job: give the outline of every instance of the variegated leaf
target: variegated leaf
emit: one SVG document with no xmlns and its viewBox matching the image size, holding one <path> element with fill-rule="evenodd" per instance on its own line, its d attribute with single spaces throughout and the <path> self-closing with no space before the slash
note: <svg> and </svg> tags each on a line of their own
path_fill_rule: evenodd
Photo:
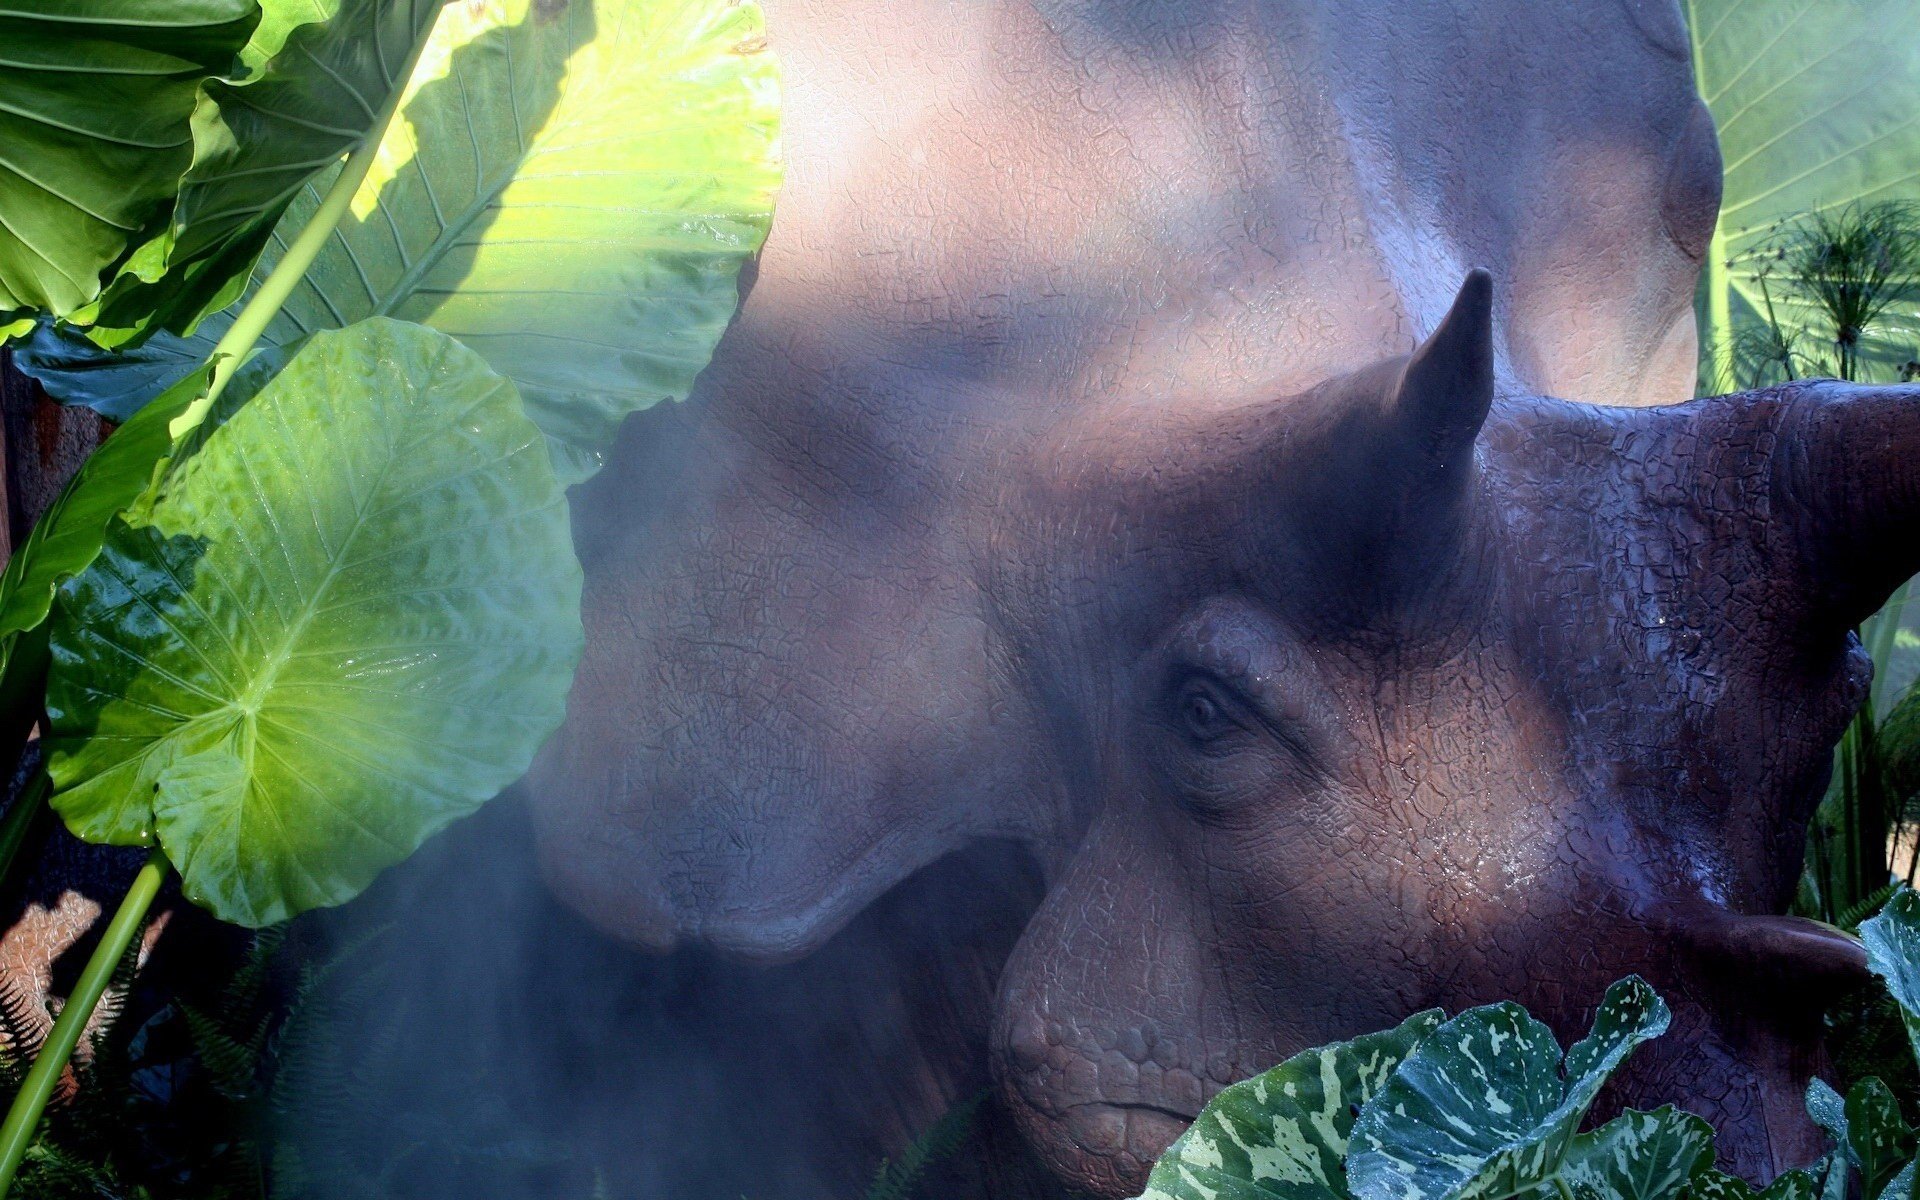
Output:
<svg viewBox="0 0 1920 1200">
<path fill-rule="evenodd" d="M 1577 1200 L 1677 1200 L 1686 1193 L 1694 1180 L 1712 1167 L 1714 1134 L 1711 1126 L 1697 1116 L 1667 1106 L 1651 1112 L 1629 1110 L 1594 1131 L 1576 1136 L 1568 1152 L 1561 1176 Z"/>
<path fill-rule="evenodd" d="M 1550 1030 L 1517 1005 L 1502 1003 L 1469 1010 L 1443 1025 L 1409 1057 L 1356 1121 L 1348 1170 L 1350 1188 L 1359 1200 L 1498 1200 L 1523 1194 L 1558 1175 L 1580 1123 L 1601 1087 L 1634 1047 L 1667 1030 L 1668 1008 L 1644 981 L 1631 976 L 1611 987 L 1597 1012 L 1592 1032 L 1565 1055 L 1563 1078 L 1560 1049 Z"/>
<path fill-rule="evenodd" d="M 1372 1097 L 1411 1051 L 1440 1024 L 1442 1014 L 1435 1010 L 1414 1016 L 1396 1028 L 1301 1053 L 1265 1073 L 1225 1089 L 1201 1113 L 1193 1126 L 1166 1151 L 1152 1171 L 1143 1200 L 1347 1200 L 1343 1165 L 1356 1109 Z"/>
<path fill-rule="evenodd" d="M 1866 946 L 1869 968 L 1884 980 L 1889 991 L 1899 1005 L 1916 1058 L 1920 1060 L 1920 894 L 1909 888 L 1903 888 L 1888 901 L 1879 914 L 1859 926 L 1859 934 Z"/>
</svg>

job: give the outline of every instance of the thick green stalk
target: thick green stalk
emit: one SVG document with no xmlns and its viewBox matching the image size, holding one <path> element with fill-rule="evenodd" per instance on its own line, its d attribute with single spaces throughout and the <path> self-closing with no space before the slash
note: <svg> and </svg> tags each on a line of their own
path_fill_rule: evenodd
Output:
<svg viewBox="0 0 1920 1200">
<path fill-rule="evenodd" d="M 1731 306 L 1725 223 L 1717 220 L 1702 266 L 1700 287 L 1705 304 L 1699 330 L 1700 381 L 1705 392 L 1729 391 L 1733 385 L 1730 368 L 1723 372 L 1719 355 L 1731 352 Z M 1700 25 L 1696 17 L 1692 0 L 1685 0 L 1685 13 L 1690 45 L 1690 62 L 1696 90 L 1704 96 L 1709 85 L 1704 77 L 1699 38 Z"/>
<path fill-rule="evenodd" d="M 25 786 L 0 822 L 0 881 L 8 877 L 11 867 L 35 820 L 44 809 L 51 792 L 51 779 L 43 765 Z"/>
<path fill-rule="evenodd" d="M 0 1127 L 0 1200 L 4 1199 L 33 1139 L 43 1112 L 115 970 L 132 945 L 159 890 L 171 870 L 163 850 L 156 848 L 141 868 L 76 983 Z"/>
<path fill-rule="evenodd" d="M 410 79 L 435 26 L 431 24 L 422 32 L 396 79 L 398 80 L 360 144 L 351 152 L 311 217 L 243 307 L 210 354 L 213 369 L 207 393 L 176 418 L 169 431 L 176 440 L 201 424 L 237 368 L 241 365 L 299 283 L 338 224 L 367 175 L 406 92 L 405 82 Z"/>
</svg>

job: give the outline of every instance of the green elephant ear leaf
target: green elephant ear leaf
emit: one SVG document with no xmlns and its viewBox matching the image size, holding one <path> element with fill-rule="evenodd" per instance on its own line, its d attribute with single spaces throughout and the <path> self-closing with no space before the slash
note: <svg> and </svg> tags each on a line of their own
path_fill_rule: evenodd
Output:
<svg viewBox="0 0 1920 1200">
<path fill-rule="evenodd" d="M 580 644 L 580 572 L 570 547 L 566 506 L 543 441 L 508 384 L 460 344 L 414 325 L 378 319 L 314 337 L 273 379 L 172 469 L 154 502 L 113 525 L 96 562 L 62 591 L 51 631 L 54 666 L 48 692 L 56 808 L 83 839 L 120 843 L 158 841 L 179 869 L 186 893 L 224 919 L 257 926 L 352 897 L 381 870 L 515 780 L 559 720 Z"/>
<path fill-rule="evenodd" d="M 173 194 L 192 154 L 191 120 L 203 80 L 230 67 L 260 18 L 256 0 L 37 0 L 0 11 L 0 214 L 0 324 L 9 334 L 24 332 L 23 319 L 36 311 L 64 316 L 94 301 L 104 274 L 140 243 Z"/>
<path fill-rule="evenodd" d="M 1861 924 L 1858 931 L 1867 951 L 1869 969 L 1883 980 L 1900 1009 L 1916 1059 L 1920 1059 L 1920 894 L 1904 886 L 1890 898 L 1877 915 Z"/>
<path fill-rule="evenodd" d="M 1347 1178 L 1358 1200 L 1502 1200 L 1528 1192 L 1559 1177 L 1580 1124 L 1602 1086 L 1635 1047 L 1665 1031 L 1670 1017 L 1665 1005 L 1639 977 L 1629 977 L 1610 988 L 1596 1014 L 1592 1032 L 1563 1057 L 1550 1030 L 1515 1004 L 1503 1003 L 1473 1009 L 1447 1022 L 1415 1050 L 1362 1112 L 1355 1126 Z"/>
<path fill-rule="evenodd" d="M 440 9 L 442 0 L 335 0 L 331 12 L 277 0 L 241 57 L 258 63 L 257 73 L 248 78 L 207 80 L 192 118 L 193 158 L 181 178 L 168 227 L 115 278 L 93 312 L 88 336 L 101 346 L 117 347 L 161 326 L 184 334 L 238 297 L 282 213 L 307 182 L 334 165 L 365 137 L 395 88 L 403 86 L 415 46 Z"/>
<path fill-rule="evenodd" d="M 1378 1091 L 1401 1061 L 1441 1024 L 1441 1014 L 1435 1010 L 1416 1015 L 1396 1028 L 1301 1053 L 1265 1073 L 1226 1088 L 1205 1107 L 1193 1125 L 1158 1159 L 1141 1200 L 1346 1200 L 1343 1165 L 1355 1111 Z"/>
<path fill-rule="evenodd" d="M 1591 1132 L 1576 1136 L 1569 1148 L 1561 1174 L 1576 1200 L 1679 1200 L 1714 1163 L 1714 1131 L 1703 1119 L 1667 1106 L 1651 1112 L 1629 1110 Z"/>
<path fill-rule="evenodd" d="M 1886 201 L 1920 200 L 1920 120 L 1915 120 L 1913 98 L 1920 90 L 1920 56 L 1912 53 L 1913 12 L 1910 0 L 1863 0 L 1842 4 L 1809 3 L 1804 0 L 1682 0 L 1692 39 L 1696 83 L 1717 124 L 1724 165 L 1724 188 L 1720 219 L 1703 266 L 1699 313 L 1703 356 L 1723 355 L 1741 329 L 1756 324 L 1768 307 L 1801 303 L 1778 288 L 1762 294 L 1767 244 L 1781 222 L 1804 213 Z"/>
<path fill-rule="evenodd" d="M 449 6 L 434 26 L 394 124 L 351 209 L 266 334 L 271 343 L 381 314 L 421 322 L 460 339 L 517 384 L 531 416 L 548 436 L 563 484 L 592 475 L 624 416 L 663 400 L 684 398 L 738 307 L 738 272 L 765 240 L 779 176 L 776 75 L 757 4 L 702 0 L 496 0 Z M 262 279 L 317 206 L 332 174 L 324 171 L 299 187 L 253 271 Z M 56 393 L 90 403 L 89 389 L 106 383 L 129 405 L 125 376 L 43 380 Z M 226 311 L 204 322 L 200 335 L 217 338 L 232 319 Z"/>
<path fill-rule="evenodd" d="M 567 484 L 592 474 L 620 421 L 633 410 L 686 395 L 738 305 L 737 275 L 765 238 L 778 179 L 775 72 L 758 6 L 691 0 L 574 0 L 564 5 L 513 1 L 448 8 L 358 203 L 286 306 L 285 321 L 314 329 L 379 313 L 419 321 L 467 343 L 518 386 L 533 419 L 552 440 L 557 471 Z M 287 221 L 301 222 L 318 192 L 311 188 L 288 210 Z"/>
</svg>

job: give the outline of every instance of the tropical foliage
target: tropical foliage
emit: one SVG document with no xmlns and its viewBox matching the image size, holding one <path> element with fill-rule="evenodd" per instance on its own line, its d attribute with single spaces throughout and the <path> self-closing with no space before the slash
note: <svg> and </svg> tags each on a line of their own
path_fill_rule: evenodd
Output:
<svg viewBox="0 0 1920 1200">
<path fill-rule="evenodd" d="M 777 174 L 773 74 L 755 6 L 714 0 L 494 0 L 445 8 L 436 0 L 63 0 L 0 16 L 9 70 L 0 86 L 0 340 L 32 334 L 17 360 L 58 396 L 126 421 L 52 506 L 0 576 L 0 745 L 10 763 L 44 709 L 47 762 L 0 832 L 0 871 L 42 795 L 81 838 L 154 849 L 33 1061 L 0 1134 L 0 1194 L 33 1148 L 40 1113 L 164 879 L 177 867 L 186 896 L 228 920 L 256 927 L 351 897 L 420 842 L 512 782 L 559 719 L 582 638 L 564 487 L 591 474 L 624 415 L 689 390 L 736 305 L 736 273 L 764 236 Z"/>
<path fill-rule="evenodd" d="M 1920 92 L 1920 57 L 1912 53 L 1911 6 L 1903 0 L 1849 0 L 1845 3 L 1808 3 L 1803 0 L 1683 0 L 1699 92 L 1716 120 L 1724 166 L 1723 200 L 1718 224 L 1703 265 L 1698 308 L 1704 390 L 1719 391 L 1747 385 L 1735 376 L 1734 347 L 1764 335 L 1769 324 L 1792 330 L 1813 328 L 1825 320 L 1817 294 L 1769 286 L 1783 230 L 1813 213 L 1816 220 L 1847 209 L 1920 200 L 1920 123 L 1913 119 L 1913 97 Z M 1914 358 L 1913 304 L 1906 304 L 1886 323 L 1872 323 L 1856 350 L 1863 369 L 1883 374 Z"/>
</svg>

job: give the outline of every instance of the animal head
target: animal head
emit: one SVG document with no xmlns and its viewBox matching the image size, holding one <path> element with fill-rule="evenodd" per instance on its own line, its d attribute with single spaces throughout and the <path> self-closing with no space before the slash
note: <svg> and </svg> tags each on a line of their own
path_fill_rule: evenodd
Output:
<svg viewBox="0 0 1920 1200">
<path fill-rule="evenodd" d="M 1851 630 L 1920 562 L 1920 392 L 1816 382 L 1656 409 L 1611 409 L 1495 392 L 1490 280 L 1477 272 L 1421 347 L 1292 397 L 1081 408 L 1019 432 L 989 431 L 968 445 L 943 491 L 890 493 L 884 479 L 820 478 L 751 449 L 751 432 L 701 426 L 675 443 L 682 459 L 757 464 L 724 488 L 675 496 L 589 559 L 589 648 L 567 726 L 535 774 L 536 817 L 553 885 L 586 914 L 623 937 L 660 948 L 689 937 L 767 960 L 807 953 L 886 887 L 974 838 L 1024 838 L 1049 866 L 1049 892 L 1000 978 L 992 1055 L 1006 1097 L 1041 1155 L 1072 1184 L 1111 1196 L 1137 1190 L 1151 1161 L 1214 1091 L 1306 1046 L 1388 1025 L 1417 1008 L 1519 998 L 1569 1033 L 1615 977 L 1639 971 L 1675 1003 L 1678 1032 L 1644 1054 L 1620 1090 L 1629 1102 L 1680 1102 L 1724 1124 L 1723 1157 L 1758 1171 L 1807 1147 L 1798 1105 L 1825 991 L 1858 975 L 1858 952 L 1812 924 L 1782 918 L 1835 739 L 1864 696 L 1870 669 Z"/>
</svg>

